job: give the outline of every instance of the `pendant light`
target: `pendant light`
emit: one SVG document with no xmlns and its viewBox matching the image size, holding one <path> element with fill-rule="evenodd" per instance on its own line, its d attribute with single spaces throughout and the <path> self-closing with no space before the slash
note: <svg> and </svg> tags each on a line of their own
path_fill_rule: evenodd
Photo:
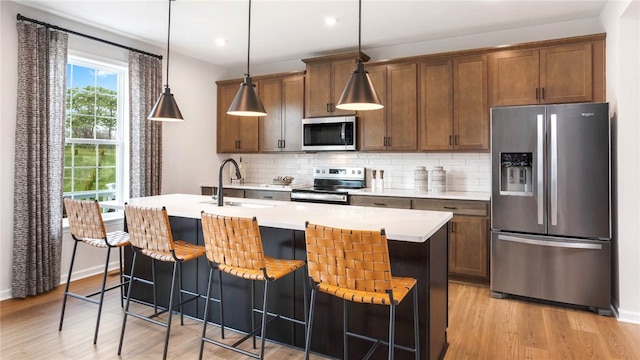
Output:
<svg viewBox="0 0 640 360">
<path fill-rule="evenodd" d="M 335 108 L 346 110 L 353 110 L 357 111 L 368 110 L 376 110 L 384 108 L 374 88 L 367 71 L 365 70 L 361 55 L 361 4 L 362 0 L 359 0 L 359 20 L 358 56 L 356 68 L 352 73 L 350 78 Z"/>
<path fill-rule="evenodd" d="M 169 85 L 169 55 L 170 35 L 171 13 L 171 2 L 176 0 L 169 0 L 169 6 L 168 30 L 167 43 L 167 54 L 166 77 L 166 82 L 163 93 L 161 93 L 150 114 L 148 117 L 149 120 L 164 121 L 184 121 L 173 95 L 170 90 Z"/>
<path fill-rule="evenodd" d="M 263 116 L 267 115 L 263 105 L 255 89 L 255 84 L 252 83 L 249 70 L 250 60 L 250 41 L 251 19 L 251 0 L 249 0 L 248 33 L 247 67 L 247 71 L 245 74 L 243 83 L 240 86 L 240 88 L 227 112 L 228 115 L 243 116 Z"/>
</svg>

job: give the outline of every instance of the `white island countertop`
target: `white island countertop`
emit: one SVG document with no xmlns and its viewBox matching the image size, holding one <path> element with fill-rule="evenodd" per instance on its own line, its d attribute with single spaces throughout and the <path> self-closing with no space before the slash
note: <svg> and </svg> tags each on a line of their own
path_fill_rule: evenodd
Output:
<svg viewBox="0 0 640 360">
<path fill-rule="evenodd" d="M 168 215 L 189 218 L 201 218 L 201 210 L 209 213 L 227 216 L 246 217 L 256 217 L 260 226 L 297 230 L 304 230 L 306 221 L 316 224 L 334 227 L 364 230 L 378 230 L 384 227 L 388 240 L 393 240 L 413 242 L 424 242 L 453 217 L 451 212 L 378 208 L 368 207 L 280 201 L 241 198 L 225 197 L 224 201 L 243 206 L 234 206 L 226 205 L 222 207 L 217 207 L 217 202 L 209 196 L 184 194 L 170 194 L 164 195 L 129 199 L 128 204 L 152 207 L 166 207 Z M 117 201 L 100 202 L 100 206 L 117 209 L 124 209 L 124 204 Z"/>
</svg>

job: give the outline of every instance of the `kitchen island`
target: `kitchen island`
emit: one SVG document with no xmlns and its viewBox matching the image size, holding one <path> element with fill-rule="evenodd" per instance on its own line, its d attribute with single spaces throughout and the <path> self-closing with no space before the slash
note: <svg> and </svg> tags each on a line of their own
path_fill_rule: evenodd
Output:
<svg viewBox="0 0 640 360">
<path fill-rule="evenodd" d="M 201 211 L 228 216 L 256 217 L 260 226 L 265 252 L 270 257 L 305 259 L 306 255 L 304 237 L 305 221 L 335 227 L 371 230 L 386 228 L 393 276 L 409 276 L 418 279 L 421 359 L 437 359 L 443 357 L 447 347 L 447 223 L 453 216 L 448 212 L 392 209 L 234 198 L 225 198 L 226 205 L 219 208 L 210 196 L 172 194 L 128 200 L 130 204 L 166 208 L 170 218 L 174 238 L 203 245 L 200 217 Z M 342 357 L 342 301 L 322 293 L 317 297 L 312 344 L 312 351 L 332 357 Z M 251 328 L 250 303 L 251 286 L 248 281 L 223 275 L 223 289 L 225 301 L 225 324 L 240 331 L 247 331 Z M 304 318 L 303 285 L 307 278 L 305 271 L 297 271 L 294 275 L 278 280 L 270 292 L 269 309 L 290 316 Z M 376 305 L 354 304 L 349 311 L 349 329 L 383 339 L 387 337 L 388 319 L 388 307 Z M 183 266 L 183 287 L 199 294 L 206 294 L 209 265 L 204 257 Z M 267 329 L 268 339 L 304 348 L 304 326 L 276 320 Z M 404 301 L 396 310 L 396 342 L 402 345 L 413 346 L 412 305 L 410 301 Z M 156 263 L 156 274 L 160 281 L 159 294 L 167 294 L 170 281 L 170 268 Z M 362 358 L 369 345 L 358 339 L 349 339 L 350 357 Z M 185 305 L 185 314 L 202 319 L 204 300 Z M 151 302 L 151 292 L 143 285 L 137 285 L 132 297 L 144 302 Z M 139 264 L 142 276 L 150 276 L 150 260 L 145 258 Z M 217 305 L 214 304 L 208 320 L 219 324 Z M 412 358 L 412 354 L 397 350 L 397 359 Z M 107 202 L 103 206 L 122 208 L 122 204 Z M 261 286 L 256 286 L 256 298 L 261 296 Z M 380 358 L 386 357 L 386 351 L 380 350 Z M 127 269 L 130 263 L 130 255 L 126 257 Z M 218 297 L 216 284 L 213 296 Z"/>
</svg>

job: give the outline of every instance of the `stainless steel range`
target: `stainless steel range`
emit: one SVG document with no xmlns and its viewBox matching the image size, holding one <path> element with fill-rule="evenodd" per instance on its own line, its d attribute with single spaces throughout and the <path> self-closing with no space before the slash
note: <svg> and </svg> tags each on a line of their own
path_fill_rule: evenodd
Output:
<svg viewBox="0 0 640 360">
<path fill-rule="evenodd" d="M 353 167 L 343 166 L 341 167 L 323 166 L 313 168 L 313 187 L 293 189 L 291 193 L 291 201 L 298 201 L 322 203 L 343 204 L 349 204 L 349 198 L 348 191 L 356 189 L 361 189 L 365 187 L 365 167 Z"/>
</svg>

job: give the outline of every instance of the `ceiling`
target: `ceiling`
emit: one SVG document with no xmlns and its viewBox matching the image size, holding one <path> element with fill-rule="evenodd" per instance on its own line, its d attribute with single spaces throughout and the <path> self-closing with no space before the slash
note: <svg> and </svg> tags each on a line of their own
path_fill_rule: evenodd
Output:
<svg viewBox="0 0 640 360">
<path fill-rule="evenodd" d="M 480 0 L 468 1 L 446 0 L 362 0 L 362 49 L 372 48 L 461 36 L 599 16 L 607 0 L 579 0 L 557 1 L 531 0 Z M 312 57 L 336 52 L 356 50 L 358 42 L 358 1 L 351 0 L 253 0 L 251 18 L 251 64 L 260 64 Z M 247 62 L 248 0 L 177 0 L 171 3 L 171 52 L 176 51 L 220 66 L 237 66 Z M 19 3 L 160 47 L 165 50 L 167 39 L 168 0 L 12 0 Z M 325 25 L 324 18 L 328 16 L 336 17 L 339 21 L 332 27 Z M 216 38 L 224 38 L 228 43 L 222 47 L 215 45 Z"/>
</svg>

